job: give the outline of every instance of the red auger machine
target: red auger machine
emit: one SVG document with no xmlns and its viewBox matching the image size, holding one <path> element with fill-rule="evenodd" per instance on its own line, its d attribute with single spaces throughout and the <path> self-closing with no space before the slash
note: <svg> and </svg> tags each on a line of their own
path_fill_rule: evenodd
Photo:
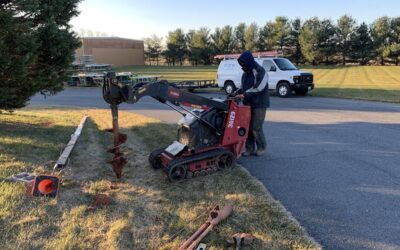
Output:
<svg viewBox="0 0 400 250">
<path fill-rule="evenodd" d="M 123 102 L 133 104 L 139 101 L 143 96 L 149 96 L 179 112 L 183 117 L 179 122 L 177 140 L 167 147 L 155 150 L 149 155 L 149 161 L 152 167 L 156 169 L 162 168 L 171 182 L 193 177 L 205 175 L 217 171 L 233 167 L 243 151 L 248 134 L 250 119 L 250 107 L 242 104 L 242 100 L 234 96 L 228 96 L 226 100 L 211 99 L 181 90 L 175 84 L 164 81 L 149 83 L 139 83 L 134 86 L 124 85 L 118 81 L 114 72 L 108 72 L 105 77 L 103 88 L 103 98 L 111 107 L 113 123 L 113 128 L 108 131 L 113 133 L 114 141 L 114 146 L 107 151 L 114 154 L 114 158 L 110 162 L 117 177 L 121 179 L 123 166 L 128 162 L 121 149 L 121 145 L 127 140 L 127 136 L 119 132 L 118 119 L 118 105 Z"/>
</svg>

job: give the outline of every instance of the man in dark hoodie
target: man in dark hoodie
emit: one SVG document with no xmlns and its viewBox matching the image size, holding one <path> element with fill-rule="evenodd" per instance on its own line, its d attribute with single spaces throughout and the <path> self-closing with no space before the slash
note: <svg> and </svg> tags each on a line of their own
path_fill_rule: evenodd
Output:
<svg viewBox="0 0 400 250">
<path fill-rule="evenodd" d="M 268 75 L 263 67 L 258 64 L 250 51 L 246 51 L 238 58 L 238 62 L 241 66 L 244 72 L 241 81 L 242 86 L 241 87 L 244 98 L 244 105 L 251 105 L 251 119 L 248 138 L 246 142 L 246 151 L 241 155 L 248 156 L 254 154 L 258 156 L 264 155 L 267 145 L 263 129 L 263 125 L 266 113 L 266 110 L 269 106 L 268 81 Z"/>
</svg>

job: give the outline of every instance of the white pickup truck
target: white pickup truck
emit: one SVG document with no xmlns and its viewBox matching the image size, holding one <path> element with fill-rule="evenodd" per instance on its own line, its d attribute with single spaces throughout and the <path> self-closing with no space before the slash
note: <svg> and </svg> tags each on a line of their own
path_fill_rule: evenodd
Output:
<svg viewBox="0 0 400 250">
<path fill-rule="evenodd" d="M 313 77 L 312 73 L 299 71 L 287 58 L 273 57 L 260 57 L 255 59 L 257 63 L 264 67 L 269 76 L 269 80 L 268 82 L 270 91 L 276 91 L 277 95 L 281 97 L 287 97 L 291 95 L 292 91 L 299 95 L 305 95 L 314 88 Z M 239 64 L 236 59 L 224 59 L 219 64 L 217 76 L 218 86 L 224 89 L 227 94 L 231 93 L 241 86 L 241 79 L 243 72 Z"/>
</svg>

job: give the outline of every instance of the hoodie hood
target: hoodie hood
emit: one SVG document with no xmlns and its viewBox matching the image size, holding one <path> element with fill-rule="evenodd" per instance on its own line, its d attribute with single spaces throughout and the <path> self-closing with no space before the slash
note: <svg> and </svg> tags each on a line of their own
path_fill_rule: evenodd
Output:
<svg viewBox="0 0 400 250">
<path fill-rule="evenodd" d="M 255 65 L 255 61 L 253 56 L 251 52 L 247 50 L 248 51 L 243 52 L 237 60 L 238 60 L 238 62 L 241 66 L 243 70 L 243 71 L 247 72 L 251 71 L 254 67 Z"/>
</svg>

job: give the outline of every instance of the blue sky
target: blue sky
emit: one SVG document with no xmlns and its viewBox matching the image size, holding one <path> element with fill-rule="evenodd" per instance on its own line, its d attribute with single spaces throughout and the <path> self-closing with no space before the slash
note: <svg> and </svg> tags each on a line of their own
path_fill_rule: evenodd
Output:
<svg viewBox="0 0 400 250">
<path fill-rule="evenodd" d="M 84 0 L 79 4 L 80 15 L 70 22 L 78 33 L 82 29 L 89 29 L 93 31 L 105 32 L 109 35 L 136 39 L 140 39 L 155 34 L 163 37 L 170 31 L 179 27 L 185 30 L 194 29 L 204 26 L 213 29 L 227 24 L 235 26 L 242 21 L 248 23 L 255 22 L 259 25 L 263 25 L 277 16 L 282 15 L 291 18 L 299 17 L 303 20 L 315 16 L 323 18 L 330 18 L 335 20 L 343 14 L 349 14 L 361 22 L 371 23 L 375 18 L 383 15 L 394 16 L 400 16 L 400 0 L 332 0 L 328 1 L 320 0 L 278 0 L 274 1 L 266 0 L 239 1 L 235 0 L 199 0 L 195 1 L 185 0 L 137 0 L 133 1 L 123 0 Z"/>
</svg>

